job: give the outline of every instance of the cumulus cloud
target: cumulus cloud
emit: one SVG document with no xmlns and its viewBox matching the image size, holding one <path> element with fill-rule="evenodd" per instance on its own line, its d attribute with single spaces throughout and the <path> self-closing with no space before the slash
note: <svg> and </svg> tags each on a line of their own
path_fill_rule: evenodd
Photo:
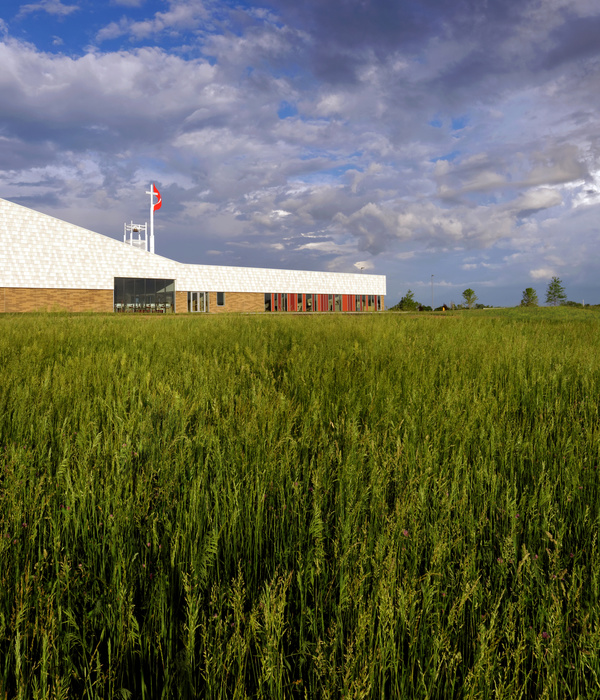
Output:
<svg viewBox="0 0 600 700">
<path fill-rule="evenodd" d="M 179 2 L 175 0 L 170 0 L 168 10 L 164 12 L 156 12 L 151 18 L 144 20 L 134 20 L 124 17 L 117 22 L 112 22 L 98 32 L 96 38 L 98 42 L 116 38 L 120 36 L 127 35 L 136 40 L 144 39 L 165 32 L 180 32 L 198 27 L 202 21 L 207 19 L 208 13 L 202 0 L 189 0 L 185 2 Z"/>
<path fill-rule="evenodd" d="M 547 188 L 541 188 L 528 191 L 521 195 L 510 205 L 519 217 L 525 217 L 533 214 L 539 211 L 562 204 L 562 197 L 559 191 Z"/>
<path fill-rule="evenodd" d="M 545 267 L 546 268 L 539 268 L 530 270 L 530 275 L 533 280 L 550 279 L 555 275 L 555 271 L 553 268 L 549 268 Z"/>
<path fill-rule="evenodd" d="M 565 0 L 450 3 L 430 0 L 414 5 L 376 0 L 367 3 L 273 0 L 257 5 L 228 5 L 210 0 L 168 0 L 161 9 L 140 0 L 111 0 L 101 25 L 89 23 L 86 36 L 95 36 L 98 46 L 48 45 L 52 37 L 69 37 L 59 30 L 61 17 L 84 17 L 85 6 L 45 0 L 24 6 L 23 19 L 42 12 L 50 24 L 43 40 L 22 43 L 2 24 L 0 88 L 0 184 L 5 195 L 50 207 L 50 211 L 103 231 L 106 201 L 127 212 L 150 180 L 156 180 L 164 197 L 160 224 L 169 229 L 169 253 L 181 259 L 220 254 L 222 262 L 354 270 L 358 259 L 395 279 L 422 267 L 424 280 L 437 271 L 434 264 L 455 266 L 457 284 L 473 273 L 484 284 L 507 284 L 512 275 L 528 278 L 538 271 L 584 269 L 600 252 L 590 231 L 600 202 L 600 145 L 595 134 L 600 101 L 599 50 L 592 42 L 600 11 L 590 0 Z"/>
</svg>

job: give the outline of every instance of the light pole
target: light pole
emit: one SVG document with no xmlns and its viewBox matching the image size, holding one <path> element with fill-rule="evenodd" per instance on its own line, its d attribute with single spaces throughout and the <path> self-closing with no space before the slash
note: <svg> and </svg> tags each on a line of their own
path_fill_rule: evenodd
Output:
<svg viewBox="0 0 600 700">
<path fill-rule="evenodd" d="M 433 312 L 434 306 L 434 291 L 433 282 L 434 276 L 432 273 L 431 278 L 431 290 L 432 300 L 431 304 L 432 310 Z"/>
</svg>

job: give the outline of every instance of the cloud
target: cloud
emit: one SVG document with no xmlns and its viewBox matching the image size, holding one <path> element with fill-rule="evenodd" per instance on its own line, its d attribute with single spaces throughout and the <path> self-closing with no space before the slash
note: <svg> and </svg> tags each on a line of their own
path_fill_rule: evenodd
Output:
<svg viewBox="0 0 600 700">
<path fill-rule="evenodd" d="M 156 12 L 152 18 L 144 20 L 134 20 L 124 17 L 117 22 L 112 22 L 98 32 L 95 39 L 100 43 L 106 40 L 114 39 L 120 36 L 127 35 L 136 40 L 142 40 L 152 36 L 166 32 L 186 32 L 199 26 L 203 20 L 207 19 L 209 15 L 202 0 L 189 0 L 185 2 L 178 2 L 174 0 L 170 0 L 168 12 Z"/>
<path fill-rule="evenodd" d="M 538 269 L 533 269 L 529 271 L 531 278 L 535 280 L 546 279 L 550 280 L 556 274 L 554 268 L 536 268 Z"/>
<path fill-rule="evenodd" d="M 599 244 L 591 234 L 600 204 L 600 144 L 596 137 L 600 94 L 599 54 L 588 31 L 581 51 L 574 44 L 583 19 L 594 29 L 600 8 L 588 0 L 505 0 L 497 3 L 424 1 L 417 3 L 271 0 L 260 5 L 215 3 L 211 0 L 170 0 L 161 6 L 130 0 L 113 0 L 102 13 L 103 28 L 81 3 L 82 37 L 97 36 L 98 47 L 79 46 L 57 27 L 62 15 L 48 15 L 48 8 L 78 8 L 56 2 L 31 3 L 25 13 L 45 12 L 48 28 L 38 48 L 31 33 L 26 44 L 7 34 L 1 42 L 0 185 L 4 194 L 39 203 L 95 229 L 116 227 L 103 207 L 128 212 L 154 178 L 164 194 L 160 222 L 170 234 L 160 243 L 181 259 L 220 254 L 221 262 L 356 271 L 356 261 L 367 261 L 393 281 L 438 275 L 435 262 L 459 285 L 471 274 L 492 285 L 530 277 L 530 270 L 584 270 L 600 253 Z M 123 39 L 118 50 L 107 51 L 101 41 Z M 63 37 L 66 44 L 47 47 L 55 36 Z M 143 193 L 139 211 L 146 213 Z"/>
<path fill-rule="evenodd" d="M 173 129 L 168 122 L 180 120 L 197 108 L 214 75 L 214 69 L 204 60 L 186 61 L 157 49 L 141 49 L 130 53 L 88 54 L 80 58 L 38 53 L 29 46 L 13 43 L 0 43 L 0 59 L 4 68 L 0 77 L 0 87 L 5 99 L 2 113 L 5 136 L 35 142 L 55 141 L 68 151 L 98 147 L 107 152 L 124 149 L 130 144 L 144 140 L 157 144 Z"/>
<path fill-rule="evenodd" d="M 588 169 L 582 159 L 578 147 L 572 144 L 561 144 L 549 149 L 545 152 L 534 152 L 531 156 L 534 165 L 523 181 L 523 185 L 538 185 L 561 184 L 586 178 L 588 174 Z"/>
<path fill-rule="evenodd" d="M 560 205 L 563 201 L 560 192 L 553 189 L 544 188 L 531 190 L 519 196 L 515 201 L 511 203 L 510 207 L 520 218 L 529 216 L 539 211 Z"/>
<path fill-rule="evenodd" d="M 17 16 L 20 17 L 35 13 L 42 12 L 52 15 L 63 17 L 67 16 L 80 9 L 79 5 L 65 5 L 60 2 L 60 0 L 41 0 L 41 2 L 22 5 Z"/>
<path fill-rule="evenodd" d="M 134 8 L 140 7 L 144 5 L 146 0 L 110 0 L 111 5 L 121 6 L 126 7 L 136 7 Z"/>
</svg>

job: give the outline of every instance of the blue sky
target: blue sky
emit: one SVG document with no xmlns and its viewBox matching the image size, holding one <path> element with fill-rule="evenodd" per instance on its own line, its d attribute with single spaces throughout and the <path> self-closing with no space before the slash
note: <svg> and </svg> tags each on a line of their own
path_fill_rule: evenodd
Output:
<svg viewBox="0 0 600 700">
<path fill-rule="evenodd" d="M 377 273 L 388 275 L 388 305 L 412 289 L 419 300 L 430 304 L 432 274 L 435 304 L 460 302 L 463 289 L 471 286 L 485 305 L 517 305 L 525 287 L 534 287 L 542 299 L 551 276 L 560 276 L 570 299 L 600 304 L 600 213 L 600 7 L 596 0 L 468 0 L 458 3 L 436 0 L 391 3 L 387 0 L 271 0 L 267 2 L 214 2 L 210 0 L 47 0 L 25 3 L 3 0 L 0 17 L 0 196 L 120 239 L 124 221 L 148 219 L 146 189 L 154 180 L 164 201 L 156 217 L 156 252 L 185 262 Z"/>
</svg>

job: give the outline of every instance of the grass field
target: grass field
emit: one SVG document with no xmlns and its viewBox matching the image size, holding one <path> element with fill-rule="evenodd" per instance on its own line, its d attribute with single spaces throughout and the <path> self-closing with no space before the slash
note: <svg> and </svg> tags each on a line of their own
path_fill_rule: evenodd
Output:
<svg viewBox="0 0 600 700">
<path fill-rule="evenodd" d="M 127 318 L 52 314 L 0 317 L 0 698 L 440 698 L 600 698 L 600 473 L 600 313 L 559 308 L 410 315 Z"/>
</svg>

